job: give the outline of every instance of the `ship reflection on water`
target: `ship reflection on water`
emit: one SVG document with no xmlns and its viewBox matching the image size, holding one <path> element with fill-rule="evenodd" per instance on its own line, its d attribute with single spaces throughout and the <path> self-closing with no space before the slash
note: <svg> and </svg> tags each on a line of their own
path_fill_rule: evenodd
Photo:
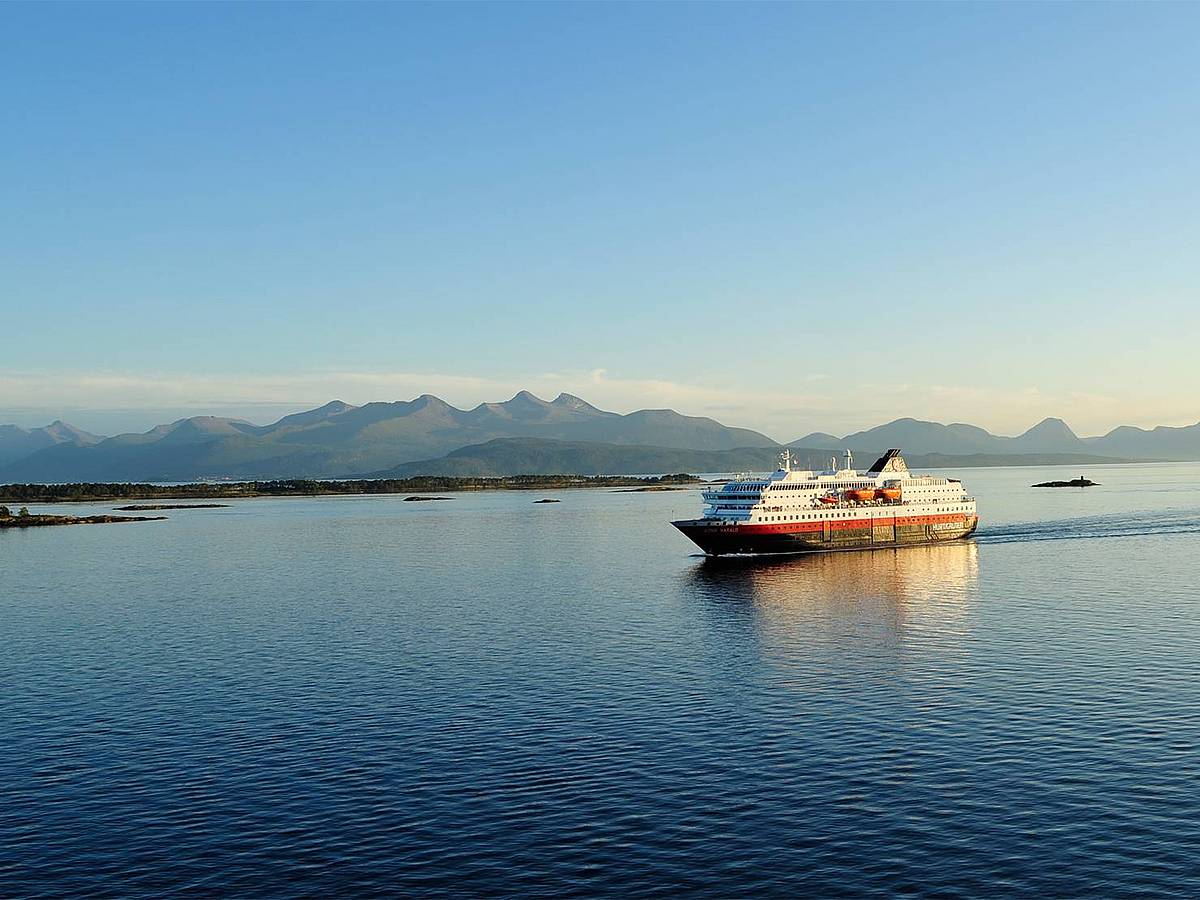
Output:
<svg viewBox="0 0 1200 900">
<path fill-rule="evenodd" d="M 756 640 L 761 657 L 793 674 L 827 678 L 831 672 L 873 680 L 898 675 L 936 675 L 964 652 L 970 629 L 972 601 L 978 589 L 979 547 L 971 541 L 942 545 L 867 552 L 828 553 L 786 557 L 708 558 L 698 561 L 685 577 L 684 594 L 701 605 L 703 622 L 723 637 L 733 630 L 749 631 Z"/>
</svg>

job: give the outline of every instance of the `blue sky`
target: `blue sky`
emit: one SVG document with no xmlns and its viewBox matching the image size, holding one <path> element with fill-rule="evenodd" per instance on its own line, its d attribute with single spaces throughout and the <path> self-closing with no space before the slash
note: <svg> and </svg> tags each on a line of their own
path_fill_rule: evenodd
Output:
<svg viewBox="0 0 1200 900">
<path fill-rule="evenodd" d="M 1052 414 L 1091 434 L 1118 424 L 1183 424 L 1199 420 L 1197 338 L 1200 333 L 1200 4 L 478 5 L 7 4 L 1 7 L 0 270 L 0 420 L 36 425 L 58 416 L 109 432 L 203 411 L 265 419 L 328 400 L 406 399 L 428 390 L 462 406 L 502 398 L 525 386 L 549 397 L 564 389 L 614 410 L 666 405 L 791 438 L 816 429 L 840 433 L 906 414 L 1014 433 Z"/>
</svg>

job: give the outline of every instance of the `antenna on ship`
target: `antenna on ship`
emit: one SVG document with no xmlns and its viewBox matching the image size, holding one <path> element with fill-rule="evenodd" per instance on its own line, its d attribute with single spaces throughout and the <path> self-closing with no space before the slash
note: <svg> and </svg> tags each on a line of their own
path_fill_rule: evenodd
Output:
<svg viewBox="0 0 1200 900">
<path fill-rule="evenodd" d="M 781 469 L 786 472 L 791 472 L 791 458 L 790 449 L 786 448 L 780 453 Z"/>
<path fill-rule="evenodd" d="M 853 469 L 853 458 L 851 450 L 847 448 L 844 455 L 845 457 L 845 469 L 849 471 Z"/>
</svg>

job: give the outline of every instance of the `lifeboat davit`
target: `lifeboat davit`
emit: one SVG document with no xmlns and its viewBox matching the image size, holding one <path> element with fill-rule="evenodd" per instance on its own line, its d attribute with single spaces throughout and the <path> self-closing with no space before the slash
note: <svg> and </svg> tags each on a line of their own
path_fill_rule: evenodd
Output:
<svg viewBox="0 0 1200 900">
<path fill-rule="evenodd" d="M 877 499 L 891 501 L 895 502 L 901 499 L 902 493 L 900 488 L 882 488 L 875 492 Z"/>
</svg>

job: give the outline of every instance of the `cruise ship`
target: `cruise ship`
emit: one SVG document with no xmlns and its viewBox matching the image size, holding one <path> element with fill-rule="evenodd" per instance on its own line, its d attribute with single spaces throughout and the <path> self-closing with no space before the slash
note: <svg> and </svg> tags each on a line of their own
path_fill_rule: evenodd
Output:
<svg viewBox="0 0 1200 900">
<path fill-rule="evenodd" d="M 700 518 L 671 523 L 709 555 L 793 553 L 871 549 L 938 543 L 969 537 L 977 527 L 976 503 L 958 479 L 910 473 L 899 449 L 889 449 L 864 474 L 854 470 L 852 453 L 847 450 L 841 468 L 834 457 L 828 471 L 793 470 L 790 450 L 781 454 L 781 468 L 768 476 L 738 476 L 719 488 L 702 492 L 705 508 Z"/>
</svg>

